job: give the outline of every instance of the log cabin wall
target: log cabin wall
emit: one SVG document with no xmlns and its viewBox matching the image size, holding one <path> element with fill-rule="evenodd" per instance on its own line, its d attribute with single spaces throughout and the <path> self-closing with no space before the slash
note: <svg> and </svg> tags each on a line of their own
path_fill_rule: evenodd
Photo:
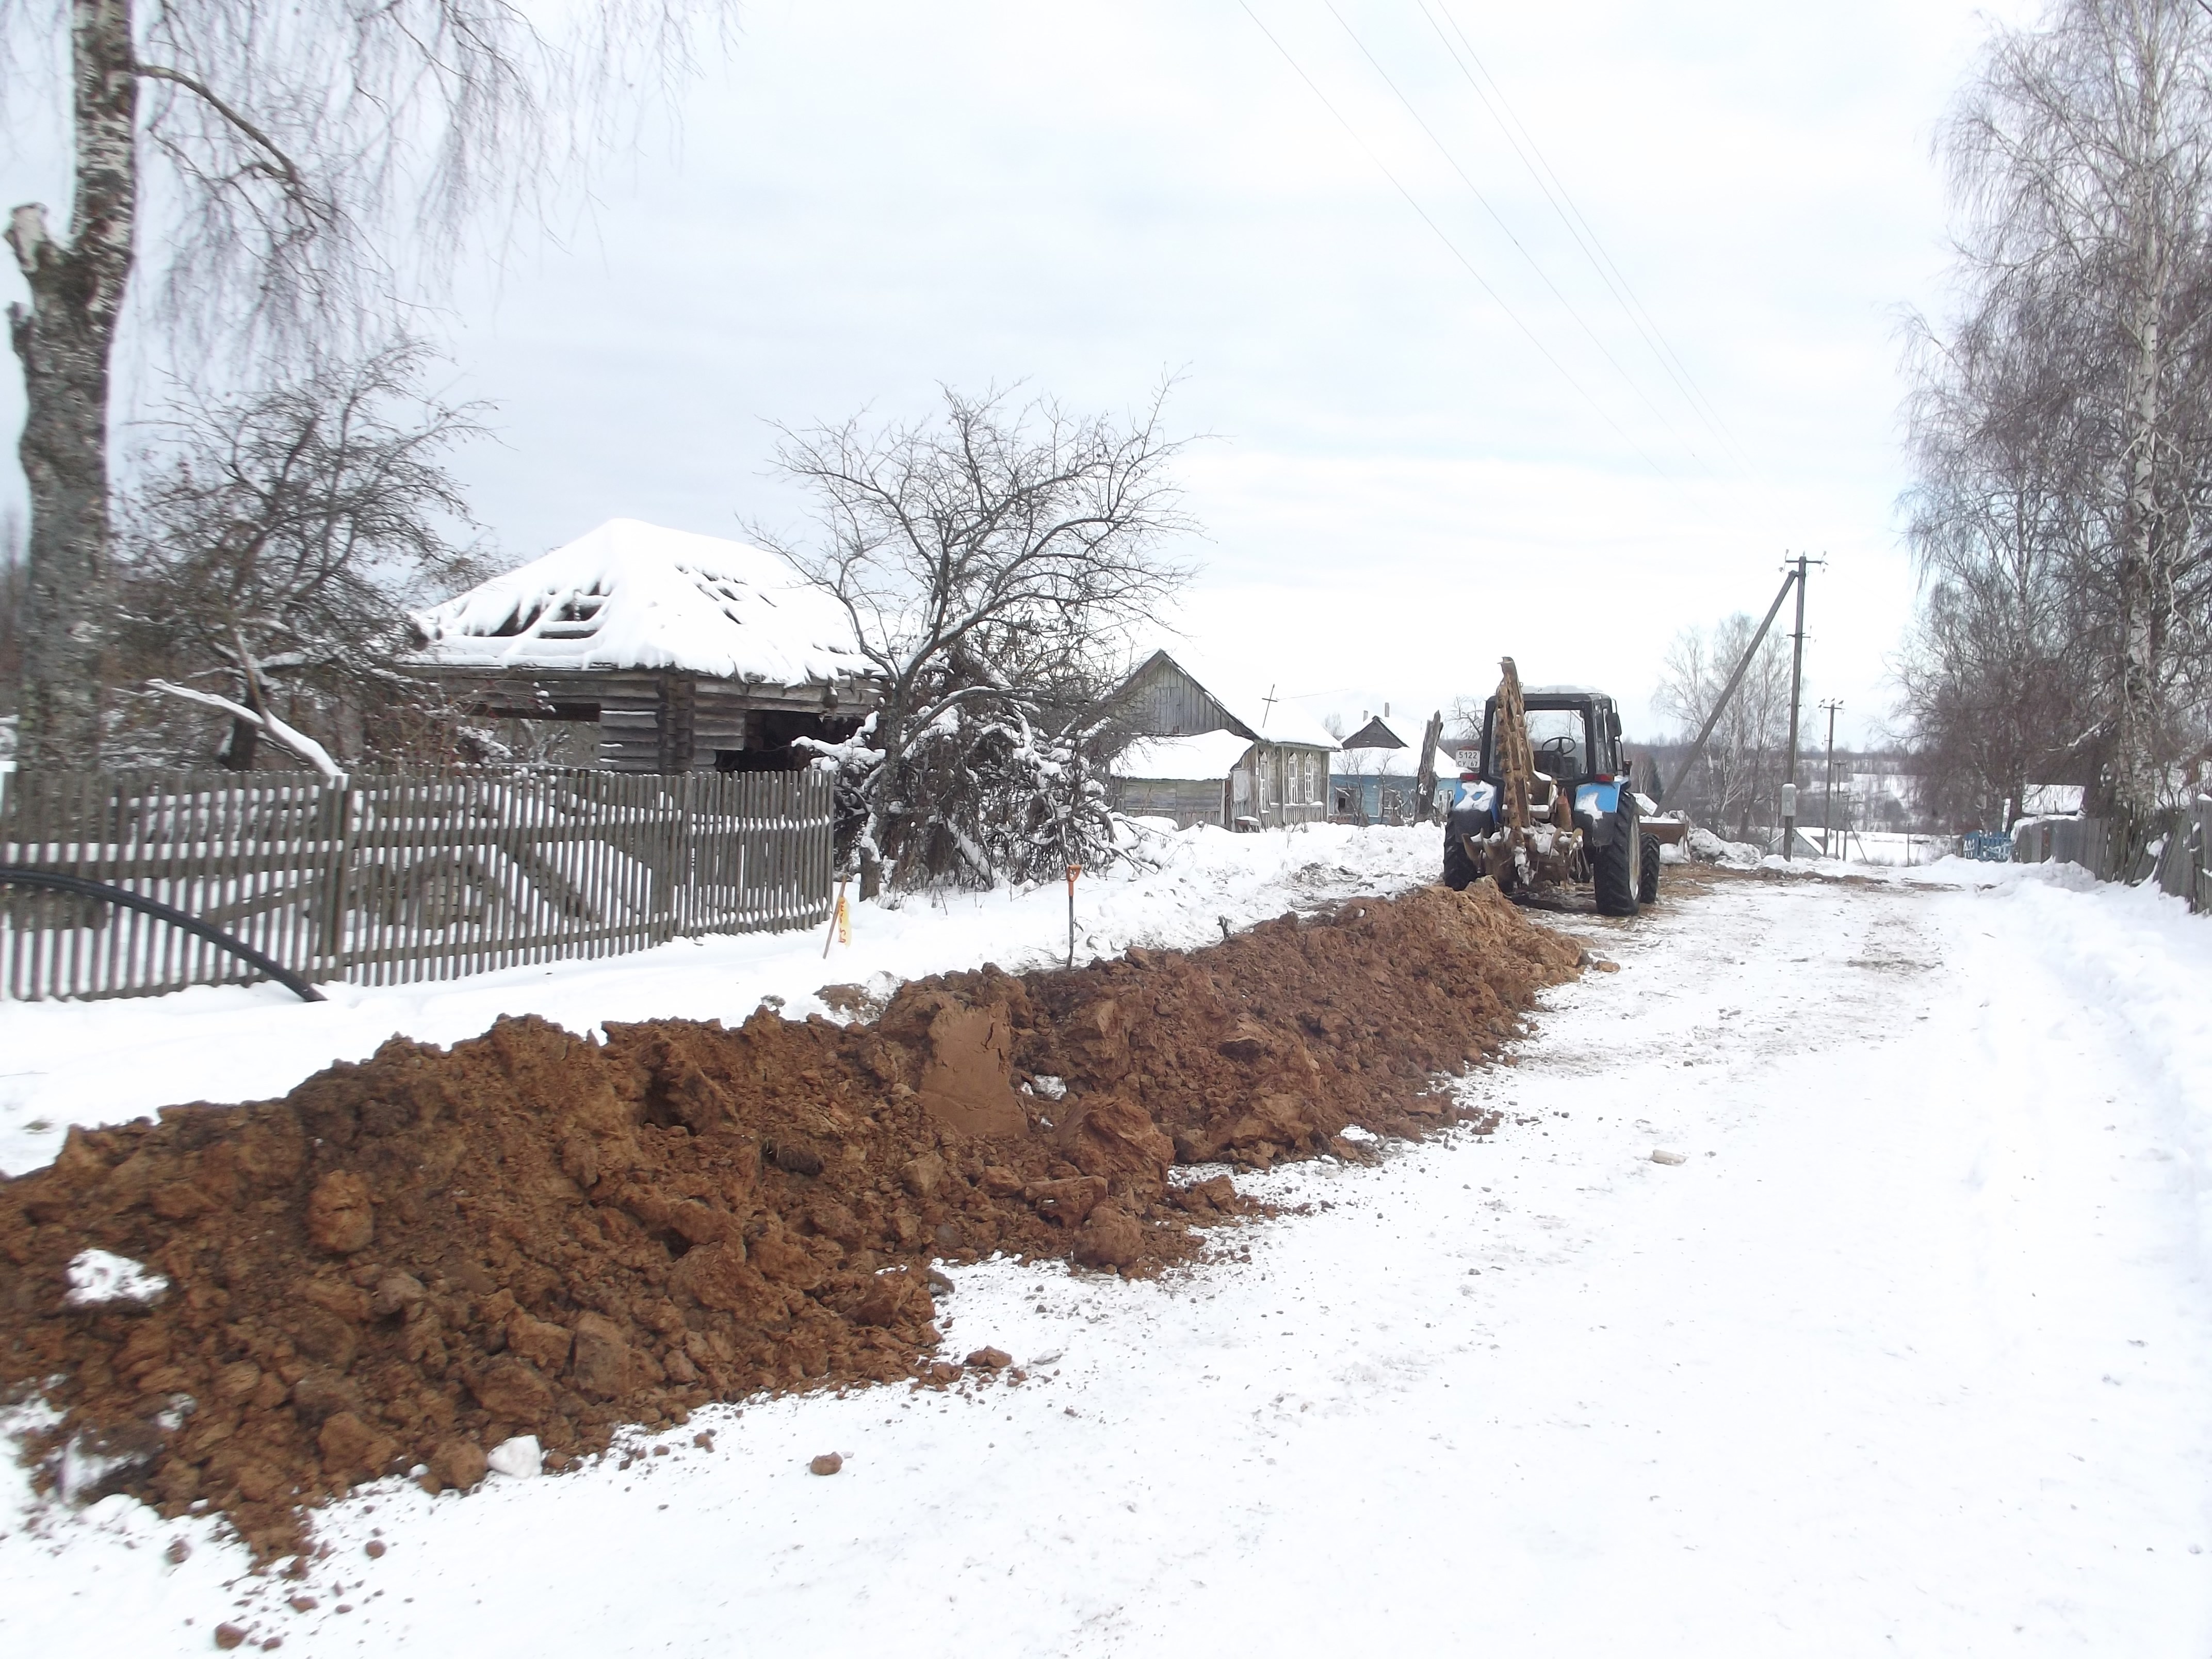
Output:
<svg viewBox="0 0 2212 1659">
<path fill-rule="evenodd" d="M 595 764 L 605 771 L 646 775 L 793 769 L 811 757 L 791 747 L 794 738 L 807 736 L 833 742 L 850 736 L 873 702 L 873 687 L 864 682 L 785 686 L 721 680 L 678 672 L 634 670 L 447 670 L 435 675 L 453 699 L 481 715 L 520 720 L 587 722 L 596 726 Z"/>
<path fill-rule="evenodd" d="M 1118 781 L 1118 810 L 1133 816 L 1172 817 L 1179 830 L 1201 823 L 1229 828 L 1229 785 L 1226 780 L 1153 780 L 1127 778 Z"/>
</svg>

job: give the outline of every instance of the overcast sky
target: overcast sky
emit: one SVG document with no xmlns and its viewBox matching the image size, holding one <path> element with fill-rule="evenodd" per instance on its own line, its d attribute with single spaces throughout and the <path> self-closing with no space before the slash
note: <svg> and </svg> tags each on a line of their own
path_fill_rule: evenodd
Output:
<svg viewBox="0 0 2212 1659">
<path fill-rule="evenodd" d="M 1942 295 L 1945 208 L 1929 141 L 1990 21 L 2033 7 L 1891 0 L 1820 9 L 1733 0 L 1540 7 L 1478 0 L 1224 0 L 1064 5 L 763 0 L 677 115 L 682 136 L 605 170 L 587 226 L 465 276 L 447 322 L 458 391 L 496 402 L 501 439 L 464 459 L 477 511 L 514 562 L 619 514 L 728 535 L 746 518 L 799 525 L 805 505 L 766 475 L 773 422 L 923 412 L 938 386 L 1024 381 L 1079 407 L 1125 409 L 1174 372 L 1173 425 L 1212 435 L 1184 463 L 1201 573 L 1176 622 L 1201 653 L 1322 712 L 1413 711 L 1491 689 L 1509 652 L 1532 681 L 1577 679 L 1614 690 L 1645 735 L 1662 652 L 1678 629 L 1766 606 L 1788 552 L 1826 556 L 1811 583 L 1806 702 L 1840 696 L 1849 737 L 1891 711 L 1887 670 L 1915 595 L 1899 535 L 1899 316 Z M 1509 106 L 1650 320 L 1632 321 L 1492 116 Z M 66 199 L 25 134 L 7 197 Z M 9 376 L 0 417 L 20 421 L 20 390 Z"/>
</svg>

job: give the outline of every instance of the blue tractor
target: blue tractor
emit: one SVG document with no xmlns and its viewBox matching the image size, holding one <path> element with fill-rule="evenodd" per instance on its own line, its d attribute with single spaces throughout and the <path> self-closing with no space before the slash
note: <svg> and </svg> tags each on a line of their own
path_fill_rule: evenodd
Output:
<svg viewBox="0 0 2212 1659">
<path fill-rule="evenodd" d="M 1463 777 L 1447 820 L 1443 880 L 1455 890 L 1486 876 L 1510 895 L 1588 885 L 1600 914 L 1626 918 L 1657 899 L 1662 842 L 1680 839 L 1686 824 L 1654 820 L 1656 806 L 1631 787 L 1618 710 L 1607 695 L 1587 688 L 1555 687 L 1523 690 L 1513 659 L 1506 658 L 1498 692 L 1486 704 L 1479 768 Z"/>
</svg>

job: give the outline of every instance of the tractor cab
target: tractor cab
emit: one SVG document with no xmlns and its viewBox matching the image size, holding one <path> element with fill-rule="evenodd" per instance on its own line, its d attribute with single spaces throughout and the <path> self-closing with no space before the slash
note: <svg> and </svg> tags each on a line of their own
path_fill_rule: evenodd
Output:
<svg viewBox="0 0 2212 1659">
<path fill-rule="evenodd" d="M 1627 769 L 1621 746 L 1621 721 L 1611 698 L 1601 693 L 1577 687 L 1535 688 L 1524 692 L 1526 729 L 1536 769 L 1563 787 L 1592 781 L 1610 783 L 1625 777 Z M 1495 787 L 1503 780 L 1498 749 L 1498 699 L 1493 695 L 1486 706 L 1480 756 L 1480 778 Z"/>
</svg>

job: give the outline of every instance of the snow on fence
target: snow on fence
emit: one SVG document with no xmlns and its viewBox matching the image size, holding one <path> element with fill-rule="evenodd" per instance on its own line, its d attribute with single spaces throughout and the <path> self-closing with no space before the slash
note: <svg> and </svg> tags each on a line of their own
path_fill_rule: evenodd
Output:
<svg viewBox="0 0 2212 1659">
<path fill-rule="evenodd" d="M 308 775 L 222 773 L 0 775 L 0 862 L 122 886 L 213 923 L 310 981 L 385 984 L 447 978 L 518 964 L 626 953 L 680 936 L 810 927 L 830 915 L 834 782 L 826 772 L 640 775 L 591 770 L 505 773 L 457 770 L 358 775 L 341 787 Z M 28 1000 L 138 995 L 261 977 L 245 963 L 152 917 L 64 895 L 0 887 L 0 997 Z"/>
<path fill-rule="evenodd" d="M 2039 817 L 2020 821 L 2013 829 L 2013 860 L 2016 862 L 2057 861 L 2077 864 L 2103 880 L 2140 882 L 2153 879 L 2167 894 L 2185 899 L 2193 912 L 2212 911 L 2212 797 L 2199 796 L 2191 806 L 2168 813 L 2162 830 L 2125 870 L 2118 867 L 2125 854 L 2106 820 L 2094 817 Z"/>
</svg>

